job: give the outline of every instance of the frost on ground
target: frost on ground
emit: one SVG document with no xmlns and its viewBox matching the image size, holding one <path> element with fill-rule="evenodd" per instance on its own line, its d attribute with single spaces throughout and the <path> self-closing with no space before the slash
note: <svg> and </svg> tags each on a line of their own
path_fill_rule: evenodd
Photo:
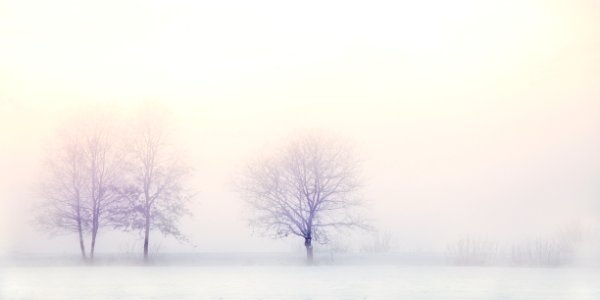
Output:
<svg viewBox="0 0 600 300">
<path fill-rule="evenodd" d="M 139 299 L 356 299 L 462 299 L 494 300 L 507 299 L 548 299 L 567 300 L 600 299 L 600 270 L 587 268 L 524 268 L 488 267 L 378 266 L 280 266 L 111 266 L 5 266 L 0 272 L 0 299 L 88 300 Z"/>
</svg>

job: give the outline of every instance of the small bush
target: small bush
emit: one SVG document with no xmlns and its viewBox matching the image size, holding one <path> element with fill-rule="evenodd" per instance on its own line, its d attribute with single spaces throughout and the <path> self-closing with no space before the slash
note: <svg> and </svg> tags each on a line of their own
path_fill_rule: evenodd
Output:
<svg viewBox="0 0 600 300">
<path fill-rule="evenodd" d="M 451 263 L 458 265 L 485 265 L 491 263 L 498 251 L 498 247 L 497 244 L 486 239 L 482 238 L 476 238 L 467 236 L 458 240 L 453 244 L 447 246 L 446 257 Z"/>
<path fill-rule="evenodd" d="M 511 247 L 511 257 L 513 265 L 526 266 L 538 266 L 542 267 L 547 266 L 559 266 L 568 264 L 573 262 L 575 255 L 576 249 L 582 239 L 582 234 L 580 230 L 576 228 L 567 228 L 550 238 L 539 238 L 526 241 L 516 244 Z"/>
<path fill-rule="evenodd" d="M 360 251 L 364 253 L 388 253 L 394 248 L 396 244 L 396 240 L 394 236 L 388 231 L 382 232 L 376 231 L 371 238 L 361 245 Z"/>
</svg>

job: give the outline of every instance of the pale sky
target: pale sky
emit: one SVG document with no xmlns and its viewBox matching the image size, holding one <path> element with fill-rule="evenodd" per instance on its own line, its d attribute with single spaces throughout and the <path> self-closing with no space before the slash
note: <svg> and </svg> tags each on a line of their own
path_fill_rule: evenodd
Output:
<svg viewBox="0 0 600 300">
<path fill-rule="evenodd" d="M 600 218 L 600 2 L 595 0 L 557 1 L 301 1 L 206 1 L 0 1 L 0 249 L 7 251 L 78 251 L 74 238 L 50 238 L 32 229 L 27 211 L 34 203 L 44 149 L 59 127 L 69 116 L 93 107 L 112 107 L 126 117 L 138 104 L 148 101 L 159 102 L 170 111 L 179 145 L 195 170 L 191 188 L 197 191 L 194 217 L 185 221 L 183 229 L 198 248 L 164 241 L 164 251 L 265 251 L 287 249 L 302 241 L 273 242 L 253 235 L 244 220 L 242 200 L 232 191 L 231 180 L 246 161 L 290 135 L 305 130 L 323 130 L 343 137 L 353 142 L 362 160 L 365 185 L 362 195 L 370 204 L 370 215 L 377 227 L 394 233 L 405 245 L 439 245 L 468 233 L 506 240 L 548 233 L 575 222 L 598 227 Z M 99 237 L 99 250 L 113 251 L 125 248 L 133 237 L 123 236 L 107 241 Z"/>
</svg>

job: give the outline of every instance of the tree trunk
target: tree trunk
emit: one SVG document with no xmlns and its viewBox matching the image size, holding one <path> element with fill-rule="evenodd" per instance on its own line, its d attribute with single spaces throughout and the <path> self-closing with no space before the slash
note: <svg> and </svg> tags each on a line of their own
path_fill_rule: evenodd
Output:
<svg viewBox="0 0 600 300">
<path fill-rule="evenodd" d="M 81 255 L 83 260 L 85 261 L 87 257 L 86 256 L 84 241 L 83 236 L 83 232 L 81 218 L 80 208 L 78 205 L 77 210 L 77 225 L 79 240 Z"/>
<path fill-rule="evenodd" d="M 305 238 L 305 243 L 304 243 L 306 250 L 307 258 L 307 262 L 308 264 L 312 264 L 313 262 L 313 253 L 312 240 L 309 236 L 308 238 Z"/>
<path fill-rule="evenodd" d="M 146 214 L 145 230 L 144 247 L 144 261 L 147 261 L 148 259 L 149 241 L 150 223 L 150 219 L 149 214 Z"/>
<path fill-rule="evenodd" d="M 98 213 L 96 212 L 95 211 L 92 221 L 92 233 L 91 240 L 90 257 L 90 261 L 93 261 L 94 258 L 95 246 L 97 234 L 99 227 Z"/>
<path fill-rule="evenodd" d="M 94 155 L 92 162 L 91 170 L 92 172 L 91 192 L 92 208 L 92 231 L 90 253 L 90 261 L 93 261 L 94 257 L 95 246 L 96 236 L 98 228 L 97 223 L 98 225 L 98 197 L 96 193 L 97 184 L 96 163 L 96 158 Z"/>
<path fill-rule="evenodd" d="M 86 255 L 84 242 L 82 228 L 81 221 L 82 220 L 78 219 L 78 230 L 79 240 L 81 255 L 83 260 L 86 260 Z"/>
<path fill-rule="evenodd" d="M 94 257 L 95 247 L 97 231 L 97 229 L 93 229 L 92 232 L 91 242 L 90 253 L 90 261 L 93 261 Z"/>
</svg>

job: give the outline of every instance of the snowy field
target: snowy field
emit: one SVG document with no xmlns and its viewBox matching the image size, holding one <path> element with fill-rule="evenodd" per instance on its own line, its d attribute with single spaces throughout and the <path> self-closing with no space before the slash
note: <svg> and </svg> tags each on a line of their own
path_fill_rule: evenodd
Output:
<svg viewBox="0 0 600 300">
<path fill-rule="evenodd" d="M 182 266 L 16 266 L 3 266 L 0 275 L 0 299 L 88 300 L 139 299 L 357 299 L 457 299 L 499 300 L 503 299 L 544 300 L 554 299 L 569 300 L 600 300 L 600 270 L 589 268 L 546 268 L 402 266 L 328 265 L 315 266 L 289 265 L 204 266 L 200 265 Z"/>
</svg>

